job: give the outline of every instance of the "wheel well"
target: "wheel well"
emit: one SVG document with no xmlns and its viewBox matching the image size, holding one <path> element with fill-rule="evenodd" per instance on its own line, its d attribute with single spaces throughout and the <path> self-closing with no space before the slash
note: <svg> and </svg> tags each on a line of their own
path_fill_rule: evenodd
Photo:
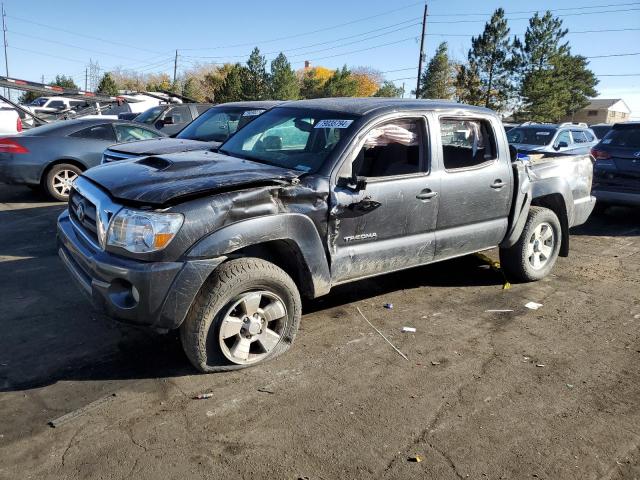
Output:
<svg viewBox="0 0 640 480">
<path fill-rule="evenodd" d="M 48 164 L 43 171 L 40 180 L 41 185 L 45 185 L 44 184 L 46 177 L 52 168 L 57 165 L 62 164 L 69 164 L 78 167 L 81 171 L 85 171 L 87 169 L 85 165 L 78 161 L 73 159 L 58 159 Z"/>
<path fill-rule="evenodd" d="M 559 219 L 561 227 L 562 239 L 559 254 L 560 256 L 567 257 L 569 253 L 569 235 L 568 216 L 564 199 L 562 195 L 558 193 L 538 197 L 533 199 L 531 205 L 546 208 L 553 211 Z"/>
<path fill-rule="evenodd" d="M 312 297 L 314 289 L 310 271 L 302 253 L 299 247 L 295 242 L 287 240 L 274 240 L 245 247 L 230 254 L 228 258 L 247 257 L 256 257 L 271 262 L 279 267 L 292 277 L 302 295 L 308 297 Z"/>
</svg>

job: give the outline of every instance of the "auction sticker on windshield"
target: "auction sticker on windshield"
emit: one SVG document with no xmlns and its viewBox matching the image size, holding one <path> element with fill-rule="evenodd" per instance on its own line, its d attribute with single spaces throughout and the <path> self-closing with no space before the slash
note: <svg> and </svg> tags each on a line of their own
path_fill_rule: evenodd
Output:
<svg viewBox="0 0 640 480">
<path fill-rule="evenodd" d="M 318 122 L 313 128 L 333 128 L 344 129 L 349 127 L 354 120 L 326 119 Z"/>
<path fill-rule="evenodd" d="M 262 110 L 247 110 L 241 115 L 244 117 L 251 116 L 255 116 L 259 115 L 264 111 Z"/>
</svg>

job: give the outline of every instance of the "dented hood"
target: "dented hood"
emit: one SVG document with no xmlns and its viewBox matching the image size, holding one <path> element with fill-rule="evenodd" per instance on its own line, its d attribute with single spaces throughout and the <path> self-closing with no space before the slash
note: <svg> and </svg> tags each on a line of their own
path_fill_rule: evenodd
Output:
<svg viewBox="0 0 640 480">
<path fill-rule="evenodd" d="M 127 143 L 113 145 L 108 149 L 115 152 L 139 156 L 140 155 L 159 155 L 198 150 L 207 150 L 221 146 L 221 142 L 205 142 L 196 140 L 162 137 L 161 138 L 144 140 Z"/>
<path fill-rule="evenodd" d="M 157 206 L 171 203 L 182 197 L 266 184 L 287 184 L 299 176 L 302 172 L 264 164 L 206 151 L 200 151 L 158 156 L 152 156 L 110 163 L 87 170 L 83 175 L 109 192 L 113 198 L 131 202 L 148 204 Z"/>
</svg>

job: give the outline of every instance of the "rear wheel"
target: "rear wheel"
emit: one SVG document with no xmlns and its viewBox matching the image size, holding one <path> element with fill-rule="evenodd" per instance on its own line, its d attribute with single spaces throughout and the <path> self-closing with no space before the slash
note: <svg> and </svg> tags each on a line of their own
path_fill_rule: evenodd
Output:
<svg viewBox="0 0 640 480">
<path fill-rule="evenodd" d="M 237 369 L 257 364 L 275 357 L 288 349 L 294 340 L 301 318 L 301 302 L 299 292 L 291 277 L 274 264 L 257 258 L 240 258 L 222 264 L 204 284 L 180 329 L 181 342 L 190 361 L 200 372 L 210 372 Z"/>
<path fill-rule="evenodd" d="M 562 239 L 562 235 L 560 223 L 555 213 L 549 209 L 533 206 L 530 210 L 525 226 L 518 242 L 510 248 L 500 249 L 500 263 L 509 278 L 518 281 L 530 282 L 542 279 L 551 271 L 556 262 L 559 252 Z"/>
<path fill-rule="evenodd" d="M 47 174 L 44 181 L 44 187 L 47 193 L 56 200 L 65 202 L 68 201 L 70 190 L 73 182 L 82 172 L 82 170 L 76 166 L 71 164 L 57 164 L 52 167 Z"/>
</svg>

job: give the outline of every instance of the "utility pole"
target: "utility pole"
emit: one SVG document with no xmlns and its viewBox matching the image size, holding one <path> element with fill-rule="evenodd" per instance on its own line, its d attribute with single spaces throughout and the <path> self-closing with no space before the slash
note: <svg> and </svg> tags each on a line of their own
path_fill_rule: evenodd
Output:
<svg viewBox="0 0 640 480">
<path fill-rule="evenodd" d="M 177 71 L 178 53 L 178 52 L 177 48 L 175 54 L 174 66 L 173 81 L 173 82 L 174 87 L 176 83 Z"/>
<path fill-rule="evenodd" d="M 86 66 L 85 71 L 85 85 L 84 90 L 87 91 L 88 91 L 88 69 Z"/>
<path fill-rule="evenodd" d="M 45 76 L 43 75 L 41 75 L 41 82 L 43 86 L 45 83 Z"/>
<path fill-rule="evenodd" d="M 2 1 L 2 21 L 3 35 L 4 45 L 5 67 L 6 77 L 9 77 L 8 63 L 7 50 L 7 41 L 6 34 L 7 30 L 6 25 L 6 13 L 4 9 L 4 4 Z M 10 91 L 7 89 L 5 89 L 5 94 L 10 100 Z"/>
<path fill-rule="evenodd" d="M 418 74 L 416 88 L 416 97 L 417 99 L 420 89 L 420 83 L 424 58 L 424 46 L 426 31 L 426 24 L 428 12 L 428 6 L 425 1 L 424 9 L 422 25 L 422 29 L 420 49 L 418 68 Z"/>
</svg>

